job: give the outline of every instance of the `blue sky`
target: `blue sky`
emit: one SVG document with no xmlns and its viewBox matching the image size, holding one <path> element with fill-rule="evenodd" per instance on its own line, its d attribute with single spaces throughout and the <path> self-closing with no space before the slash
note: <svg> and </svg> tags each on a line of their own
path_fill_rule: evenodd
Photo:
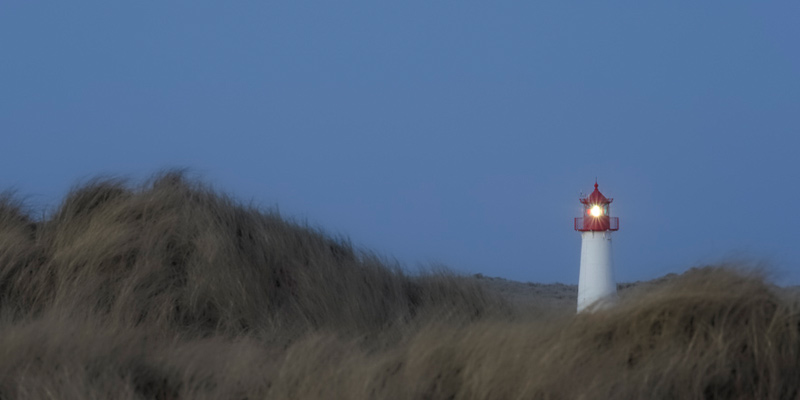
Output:
<svg viewBox="0 0 800 400">
<path fill-rule="evenodd" d="M 596 176 L 604 194 L 616 199 L 611 208 L 622 225 L 613 242 L 618 281 L 647 279 L 732 257 L 770 264 L 777 282 L 800 284 L 798 233 L 800 192 L 800 67 L 798 2 L 680 1 L 661 2 L 467 1 L 118 2 L 84 1 L 50 3 L 19 1 L 0 5 L 0 187 L 14 187 L 37 207 L 53 207 L 73 184 L 99 174 L 116 174 L 140 179 L 164 167 L 189 167 L 220 190 L 352 239 L 353 243 L 397 259 L 410 268 L 440 262 L 460 271 L 527 281 L 577 283 L 581 236 L 573 231 L 572 218 L 580 215 L 579 191 L 590 192 Z"/>
</svg>

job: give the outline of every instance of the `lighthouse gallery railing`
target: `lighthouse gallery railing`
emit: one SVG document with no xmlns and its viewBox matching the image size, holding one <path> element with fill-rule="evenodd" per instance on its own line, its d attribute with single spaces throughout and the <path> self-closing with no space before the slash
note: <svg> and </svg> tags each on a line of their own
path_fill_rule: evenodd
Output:
<svg viewBox="0 0 800 400">
<path fill-rule="evenodd" d="M 588 218 L 578 217 L 574 219 L 574 229 L 578 231 L 583 231 L 590 230 L 590 224 L 586 221 L 592 221 Z M 615 231 L 619 229 L 619 217 L 609 217 L 609 225 L 608 230 Z"/>
</svg>

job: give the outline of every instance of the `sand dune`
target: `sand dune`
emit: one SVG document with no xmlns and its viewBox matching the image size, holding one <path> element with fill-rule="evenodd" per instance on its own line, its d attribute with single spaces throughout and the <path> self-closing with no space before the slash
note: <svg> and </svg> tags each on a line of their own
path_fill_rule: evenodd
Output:
<svg viewBox="0 0 800 400">
<path fill-rule="evenodd" d="M 772 286 L 756 272 L 732 266 L 707 266 L 646 282 L 620 284 L 618 305 L 607 310 L 575 315 L 575 285 L 523 283 L 482 276 L 460 276 L 442 269 L 408 275 L 400 266 L 317 229 L 285 219 L 275 212 L 244 206 L 177 172 L 166 172 L 138 186 L 117 180 L 95 180 L 72 190 L 58 208 L 44 219 L 35 219 L 20 200 L 7 194 L 0 198 L 0 399 L 261 399 L 599 399 L 610 398 L 689 399 L 787 399 L 800 397 L 800 303 L 797 289 Z"/>
</svg>

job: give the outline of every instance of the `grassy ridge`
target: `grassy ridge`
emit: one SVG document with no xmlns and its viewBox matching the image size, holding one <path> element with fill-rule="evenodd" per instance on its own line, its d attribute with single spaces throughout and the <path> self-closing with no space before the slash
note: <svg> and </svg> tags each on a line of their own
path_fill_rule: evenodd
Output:
<svg viewBox="0 0 800 400">
<path fill-rule="evenodd" d="M 444 274 L 419 279 L 405 276 L 400 269 L 371 254 L 355 250 L 347 240 L 328 237 L 317 230 L 288 221 L 276 214 L 242 206 L 178 172 L 168 172 L 135 189 L 118 180 L 95 180 L 73 190 L 50 219 L 34 222 L 23 212 L 22 206 L 7 195 L 0 206 L 0 239 L 2 267 L 0 293 L 3 308 L 18 315 L 37 315 L 43 312 L 98 316 L 119 327 L 148 326 L 174 330 L 184 334 L 240 334 L 247 331 L 295 336 L 306 331 L 325 328 L 358 332 L 374 330 L 411 318 L 437 304 L 439 295 L 463 304 L 455 309 L 477 315 L 482 312 L 485 300 L 480 292 L 455 284 Z"/>
<path fill-rule="evenodd" d="M 356 249 L 348 241 L 282 218 L 277 213 L 244 206 L 177 172 L 166 172 L 137 187 L 114 179 L 95 180 L 72 190 L 52 216 L 38 221 L 11 195 L 0 197 L 0 398 L 241 399 L 276 398 L 430 399 L 715 398 L 797 398 L 800 321 L 796 299 L 775 291 L 763 279 L 723 267 L 696 269 L 644 292 L 630 291 L 615 309 L 588 315 L 535 316 L 482 289 L 475 280 L 440 271 L 411 276 L 374 254 Z"/>
</svg>

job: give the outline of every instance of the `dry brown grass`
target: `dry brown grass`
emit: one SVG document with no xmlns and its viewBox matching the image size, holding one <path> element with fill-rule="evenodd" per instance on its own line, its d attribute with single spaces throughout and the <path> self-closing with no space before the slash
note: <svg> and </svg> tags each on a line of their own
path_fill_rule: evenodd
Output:
<svg viewBox="0 0 800 400">
<path fill-rule="evenodd" d="M 397 265 L 353 247 L 348 241 L 282 218 L 277 213 L 244 206 L 177 172 L 166 172 L 137 187 L 114 179 L 95 180 L 74 189 L 48 219 L 35 220 L 13 195 L 0 196 L 0 399 L 90 398 L 149 399 L 579 399 L 654 398 L 665 399 L 798 399 L 800 315 L 796 298 L 767 285 L 761 277 L 728 267 L 699 268 L 645 290 L 628 292 L 617 307 L 593 314 L 533 316 L 480 289 L 476 281 L 440 271 L 407 276 Z"/>
</svg>

